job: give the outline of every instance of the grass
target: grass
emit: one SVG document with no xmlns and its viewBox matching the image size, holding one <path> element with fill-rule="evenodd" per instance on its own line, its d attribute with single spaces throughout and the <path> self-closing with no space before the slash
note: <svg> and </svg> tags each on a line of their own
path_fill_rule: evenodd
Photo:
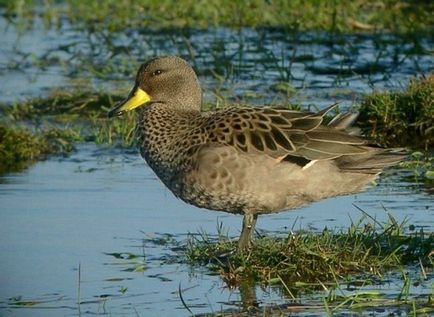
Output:
<svg viewBox="0 0 434 317">
<path fill-rule="evenodd" d="M 43 160 L 52 155 L 68 155 L 73 151 L 77 142 L 91 141 L 100 144 L 131 146 L 133 142 L 135 119 L 134 114 L 130 114 L 121 119 L 114 122 L 108 120 L 106 114 L 108 109 L 122 99 L 119 95 L 113 94 L 85 91 L 68 92 L 60 91 L 54 91 L 47 97 L 33 99 L 11 105 L 2 105 L 0 116 L 0 173 L 23 170 L 36 161 Z"/>
<path fill-rule="evenodd" d="M 42 160 L 51 155 L 66 155 L 73 151 L 75 142 L 82 141 L 80 133 L 74 129 L 66 128 L 61 129 L 52 127 L 37 131 L 33 131 L 27 128 L 22 128 L 10 127 L 0 124 L 0 173 L 22 170 L 38 160 Z"/>
<path fill-rule="evenodd" d="M 319 233 L 308 231 L 291 232 L 287 235 L 282 237 L 263 236 L 256 239 L 252 250 L 247 254 L 240 254 L 236 252 L 236 241 L 220 233 L 217 238 L 211 238 L 205 234 L 191 236 L 186 254 L 190 264 L 206 265 L 211 271 L 219 273 L 229 287 L 238 287 L 244 280 L 251 280 L 264 284 L 281 284 L 293 289 L 302 288 L 324 289 L 338 281 L 343 281 L 355 274 L 366 274 L 379 277 L 388 270 L 396 269 L 403 265 L 416 263 L 420 260 L 426 265 L 432 266 L 432 253 L 434 242 L 434 235 L 425 233 L 421 227 L 419 231 L 412 227 L 413 231 L 405 234 L 405 223 L 398 224 L 394 218 L 390 216 L 389 223 L 380 225 L 377 221 L 366 222 L 366 217 L 361 218 L 358 222 L 354 223 L 346 230 L 336 232 L 326 229 Z"/>
<path fill-rule="evenodd" d="M 94 0 L 87 1 L 79 0 L 63 0 L 64 5 L 56 5 L 56 1 L 48 0 L 41 3 L 30 0 L 14 1 L 1 0 L 0 4 L 5 10 L 4 15 L 11 19 L 19 19 L 25 24 L 30 23 L 35 15 L 41 15 L 47 25 L 60 25 L 65 17 L 74 24 L 92 30 L 122 31 L 131 28 L 189 28 L 202 29 L 219 26 L 240 27 L 275 27 L 299 30 L 322 30 L 334 32 L 387 31 L 401 33 L 430 31 L 434 21 L 433 15 L 434 5 L 428 1 L 406 1 L 392 0 L 370 1 L 358 0 L 354 1 L 336 0 L 303 1 L 299 0 L 290 1 L 242 0 L 233 2 L 222 0 L 199 1 L 189 0 L 174 1 L 168 0 L 124 0 L 120 1 L 110 0 L 102 2 Z M 36 2 L 40 8 L 37 10 Z"/>
<path fill-rule="evenodd" d="M 387 310 L 403 310 L 420 315 L 428 315 L 434 312 L 432 300 L 434 294 L 416 295 L 410 288 L 422 284 L 429 284 L 432 279 L 432 274 L 433 262 L 434 233 L 425 233 L 422 227 L 417 228 L 404 222 L 399 223 L 390 215 L 387 223 L 380 223 L 366 214 L 359 221 L 352 223 L 348 229 L 337 231 L 326 229 L 320 232 L 297 231 L 286 235 L 260 236 L 254 241 L 254 245 L 248 254 L 237 254 L 236 249 L 236 241 L 223 234 L 220 226 L 218 237 L 210 237 L 205 234 L 191 235 L 186 250 L 187 259 L 193 267 L 206 266 L 211 274 L 218 274 L 229 288 L 239 288 L 243 306 L 238 313 L 223 311 L 212 316 L 242 316 L 245 312 L 274 316 L 284 315 L 292 311 L 291 304 L 274 307 L 257 307 L 254 287 L 257 285 L 263 288 L 268 286 L 280 289 L 281 295 L 294 305 L 294 312 L 328 312 L 328 316 L 345 310 L 356 311 L 374 309 L 380 306 Z M 401 290 L 396 293 L 387 295 L 377 287 L 391 280 L 402 282 Z M 406 268 L 415 268 L 411 274 Z M 318 294 L 324 294 L 319 296 L 323 302 L 318 301 Z M 311 299 L 312 294 L 317 294 Z"/>
<path fill-rule="evenodd" d="M 364 129 L 366 134 L 375 140 L 375 142 L 383 146 L 390 147 L 408 146 L 409 147 L 428 150 L 434 148 L 434 75 L 411 80 L 409 85 L 404 91 L 388 92 L 376 92 L 365 97 L 360 106 L 360 115 L 358 119 L 358 124 Z"/>
<path fill-rule="evenodd" d="M 3 111 L 3 115 L 14 121 L 23 120 L 34 120 L 43 117 L 56 117 L 60 122 L 63 117 L 68 120 L 79 118 L 94 117 L 105 118 L 106 114 L 110 107 L 119 102 L 125 98 L 118 94 L 85 90 L 67 91 L 58 89 L 51 92 L 48 96 L 41 98 L 36 98 L 10 105 L 1 105 L 0 107 Z"/>
</svg>

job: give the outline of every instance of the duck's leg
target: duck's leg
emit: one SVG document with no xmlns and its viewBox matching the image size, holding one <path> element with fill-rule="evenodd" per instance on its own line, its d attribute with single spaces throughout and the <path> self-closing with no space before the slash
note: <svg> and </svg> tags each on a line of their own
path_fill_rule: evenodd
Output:
<svg viewBox="0 0 434 317">
<path fill-rule="evenodd" d="M 252 234 L 254 230 L 257 218 L 257 214 L 253 214 L 247 213 L 244 216 L 243 221 L 243 225 L 241 234 L 239 239 L 238 246 L 238 251 L 240 252 L 244 252 L 248 250 L 251 246 Z"/>
</svg>

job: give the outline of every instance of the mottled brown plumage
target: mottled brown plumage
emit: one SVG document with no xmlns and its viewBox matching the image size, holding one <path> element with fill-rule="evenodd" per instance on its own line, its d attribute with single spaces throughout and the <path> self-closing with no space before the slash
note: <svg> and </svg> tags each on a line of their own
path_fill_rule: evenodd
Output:
<svg viewBox="0 0 434 317">
<path fill-rule="evenodd" d="M 208 112 L 201 112 L 201 88 L 195 72 L 183 59 L 173 56 L 166 56 L 154 59 L 142 65 L 137 74 L 135 86 L 126 101 L 111 111 L 108 115 L 113 116 L 145 104 L 139 116 L 137 128 L 140 151 L 145 160 L 163 182 L 176 196 L 189 203 L 201 207 L 244 215 L 243 228 L 239 243 L 239 249 L 244 250 L 249 247 L 252 232 L 258 215 L 293 208 L 328 197 L 361 191 L 383 168 L 395 164 L 403 158 L 402 154 L 372 146 L 362 138 L 349 134 L 347 130 L 355 117 L 348 114 L 336 118 L 327 125 L 322 124 L 324 116 L 333 106 L 318 113 L 303 112 L 272 108 L 231 108 Z"/>
</svg>

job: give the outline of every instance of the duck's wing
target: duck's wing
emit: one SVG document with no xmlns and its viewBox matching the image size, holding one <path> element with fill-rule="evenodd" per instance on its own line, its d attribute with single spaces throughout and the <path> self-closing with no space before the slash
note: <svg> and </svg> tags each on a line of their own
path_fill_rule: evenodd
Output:
<svg viewBox="0 0 434 317">
<path fill-rule="evenodd" d="M 209 137 L 207 141 L 232 146 L 245 153 L 262 153 L 277 159 L 283 159 L 293 157 L 300 157 L 310 161 L 317 160 L 331 159 L 346 155 L 363 154 L 368 150 L 364 147 L 366 141 L 358 137 L 349 134 L 343 129 L 348 123 L 342 123 L 335 127 L 336 122 L 328 126 L 322 124 L 325 114 L 331 110 L 335 104 L 321 111 L 314 113 L 271 108 L 232 108 L 214 113 L 207 118 L 205 126 Z"/>
</svg>

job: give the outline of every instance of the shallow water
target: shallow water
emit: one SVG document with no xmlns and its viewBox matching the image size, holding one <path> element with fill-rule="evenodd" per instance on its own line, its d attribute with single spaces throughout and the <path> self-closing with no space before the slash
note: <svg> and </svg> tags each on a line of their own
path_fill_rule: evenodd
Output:
<svg viewBox="0 0 434 317">
<path fill-rule="evenodd" d="M 87 143 L 79 147 L 78 152 L 68 158 L 54 158 L 37 164 L 25 172 L 2 176 L 0 188 L 1 211 L 0 216 L 0 236 L 1 272 L 0 307 L 3 316 L 50 316 L 104 313 L 111 315 L 133 315 L 136 309 L 141 316 L 188 315 L 178 295 L 178 287 L 183 288 L 182 297 L 195 314 L 242 306 L 239 291 L 226 288 L 218 276 L 207 275 L 204 269 L 189 267 L 177 249 L 178 244 L 185 245 L 188 232 L 196 233 L 202 230 L 211 234 L 217 233 L 217 223 L 221 221 L 233 237 L 239 233 L 241 218 L 235 215 L 203 210 L 188 205 L 174 198 L 136 154 L 98 148 Z M 383 206 L 400 221 L 410 216 L 409 223 L 432 231 L 434 222 L 433 201 L 431 196 L 412 184 L 398 182 L 396 174 L 381 178 L 378 185 L 360 194 L 325 200 L 294 211 L 259 217 L 258 228 L 270 231 L 282 231 L 292 227 L 296 220 L 295 228 L 321 229 L 347 227 L 351 219 L 360 219 L 361 213 L 351 204 L 355 204 L 371 215 L 383 220 L 387 218 Z M 277 289 L 257 290 L 257 297 L 262 306 L 283 302 Z M 19 305 L 20 301 L 39 301 L 33 307 Z M 427 289 L 416 289 L 415 292 L 428 293 Z M 128 259 L 128 254 L 135 254 L 138 258 Z M 384 286 L 383 292 L 391 291 L 389 286 Z M 79 267 L 81 284 L 79 291 Z"/>
<path fill-rule="evenodd" d="M 46 29 L 41 20 L 36 18 L 31 29 L 23 31 L 16 25 L 5 20 L 0 13 L 0 29 L 3 44 L 0 48 L 0 76 L 3 80 L 0 86 L 0 101 L 13 101 L 37 95 L 43 95 L 53 88 L 76 87 L 101 89 L 120 89 L 126 93 L 132 85 L 138 65 L 152 57 L 160 55 L 175 54 L 183 56 L 195 66 L 205 90 L 205 101 L 224 100 L 246 102 L 258 104 L 286 102 L 288 95 L 295 101 L 306 104 L 312 103 L 319 107 L 338 101 L 347 106 L 364 93 L 382 89 L 400 89 L 406 86 L 410 77 L 428 73 L 434 69 L 432 54 L 433 41 L 429 38 L 401 37 L 388 34 L 374 34 L 333 35 L 317 32 L 295 32 L 272 29 L 244 29 L 212 28 L 205 31 L 186 30 L 157 31 L 148 29 L 93 33 L 85 30 L 77 30 L 65 21 L 56 29 Z M 298 91 L 281 92 L 272 87 L 283 81 Z"/>
<path fill-rule="evenodd" d="M 221 222 L 232 237 L 239 235 L 241 216 L 199 209 L 177 200 L 160 182 L 135 151 L 109 149 L 83 143 L 69 158 L 53 158 L 37 164 L 23 172 L 0 176 L 0 316 L 69 316 L 98 314 L 136 316 L 189 315 L 179 296 L 179 288 L 187 305 L 196 314 L 241 308 L 246 300 L 245 290 L 228 290 L 218 276 L 209 275 L 205 269 L 188 267 L 182 252 L 188 233 L 206 232 L 215 235 Z M 338 100 L 349 106 L 364 93 L 377 89 L 404 87 L 411 76 L 432 70 L 434 62 L 429 52 L 432 42 L 428 39 L 402 39 L 389 35 L 368 36 L 363 34 L 340 37 L 337 44 L 330 45 L 329 35 L 316 33 L 295 34 L 281 31 L 244 29 L 236 31 L 225 28 L 172 33 L 129 30 L 121 34 L 94 34 L 76 30 L 65 22 L 59 30 L 44 29 L 41 20 L 17 38 L 18 28 L 0 16 L 1 43 L 0 52 L 0 101 L 6 102 L 44 95 L 53 88 L 66 87 L 119 88 L 128 89 L 138 64 L 151 56 L 172 53 L 188 57 L 195 64 L 206 92 L 205 99 L 209 102 L 219 98 L 259 104 L 286 101 L 288 96 L 272 90 L 272 84 L 283 81 L 298 89 L 291 101 L 314 103 L 318 108 Z M 302 228 L 319 231 L 325 228 L 344 228 L 362 216 L 353 203 L 381 221 L 386 221 L 388 211 L 399 221 L 409 218 L 408 223 L 432 232 L 434 221 L 433 198 L 421 185 L 401 180 L 409 172 L 390 170 L 384 174 L 377 185 L 360 194 L 329 199 L 292 211 L 259 217 L 258 230 L 278 232 Z M 278 287 L 256 288 L 256 296 L 262 308 L 289 302 Z M 302 309 L 293 313 L 307 316 L 324 314 L 321 293 L 303 297 L 303 304 L 313 306 L 312 310 Z M 374 287 L 393 297 L 400 292 L 401 282 L 397 276 L 390 276 L 392 282 Z M 422 286 L 412 288 L 412 294 L 426 294 L 430 291 Z M 373 312 L 377 315 L 387 315 L 391 310 Z"/>
</svg>

